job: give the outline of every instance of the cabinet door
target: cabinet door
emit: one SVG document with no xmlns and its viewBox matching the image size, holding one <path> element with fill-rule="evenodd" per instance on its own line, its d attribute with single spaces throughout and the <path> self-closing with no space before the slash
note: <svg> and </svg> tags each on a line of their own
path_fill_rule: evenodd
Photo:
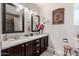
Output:
<svg viewBox="0 0 79 59">
<path fill-rule="evenodd" d="M 33 54 L 32 55 L 33 51 L 33 41 L 30 41 L 28 47 L 28 56 L 32 56 Z"/>
<path fill-rule="evenodd" d="M 27 56 L 28 56 L 28 47 L 29 43 L 27 43 L 29 42 L 25 43 L 24 51 L 25 51 L 24 55 Z"/>
<path fill-rule="evenodd" d="M 45 50 L 48 46 L 48 36 L 46 36 L 45 39 Z"/>
<path fill-rule="evenodd" d="M 25 50 L 24 49 L 25 45 L 24 44 L 20 45 L 21 47 L 21 56 L 25 56 L 24 55 Z"/>
<path fill-rule="evenodd" d="M 27 42 L 25 45 L 25 52 L 26 50 L 25 55 L 28 56 L 33 56 L 34 51 L 33 53 L 34 49 L 34 46 L 33 48 L 34 41 L 29 41 L 31 42 Z"/>
<path fill-rule="evenodd" d="M 13 47 L 9 48 L 8 47 L 8 52 L 9 56 L 21 56 L 21 46 L 19 45 Z"/>
<path fill-rule="evenodd" d="M 6 49 L 1 51 L 2 56 L 24 56 L 24 44 L 20 45 L 19 45 Z"/>
<path fill-rule="evenodd" d="M 41 54 L 43 52 L 45 48 L 44 45 L 44 37 L 42 37 L 41 40 Z"/>
</svg>

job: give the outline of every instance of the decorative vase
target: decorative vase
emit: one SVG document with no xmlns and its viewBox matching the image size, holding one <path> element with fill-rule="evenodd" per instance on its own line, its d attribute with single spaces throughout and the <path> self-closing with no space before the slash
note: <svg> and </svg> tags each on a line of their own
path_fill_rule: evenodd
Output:
<svg viewBox="0 0 79 59">
<path fill-rule="evenodd" d="M 40 30 L 40 34 L 43 34 L 43 30 Z"/>
</svg>

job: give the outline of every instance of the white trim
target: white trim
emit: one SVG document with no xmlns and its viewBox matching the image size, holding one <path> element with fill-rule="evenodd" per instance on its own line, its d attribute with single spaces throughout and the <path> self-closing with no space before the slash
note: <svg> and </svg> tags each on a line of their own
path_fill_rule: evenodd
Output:
<svg viewBox="0 0 79 59">
<path fill-rule="evenodd" d="M 55 50 L 55 53 L 59 55 L 60 56 L 64 56 L 64 52 L 59 50 Z"/>
<path fill-rule="evenodd" d="M 48 52 L 49 51 L 54 53 L 55 51 L 55 55 L 56 54 L 60 56 L 63 56 L 64 54 L 64 52 L 62 51 L 50 48 L 48 48 Z"/>
<path fill-rule="evenodd" d="M 55 49 L 50 48 L 46 49 L 51 52 L 55 52 Z"/>
</svg>

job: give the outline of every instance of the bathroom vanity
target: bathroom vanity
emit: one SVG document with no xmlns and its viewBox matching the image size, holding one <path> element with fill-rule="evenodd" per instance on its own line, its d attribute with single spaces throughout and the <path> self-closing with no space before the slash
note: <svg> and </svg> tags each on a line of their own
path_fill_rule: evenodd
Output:
<svg viewBox="0 0 79 59">
<path fill-rule="evenodd" d="M 1 53 L 2 51 L 2 56 L 38 56 L 46 50 L 48 46 L 48 34 L 41 34 L 37 35 L 26 37 L 23 38 L 23 37 L 20 38 L 15 40 L 5 41 L 7 42 L 2 42 L 2 49 Z"/>
<path fill-rule="evenodd" d="M 46 50 L 48 46 L 48 34 L 41 34 L 25 37 L 27 36 L 21 37 L 16 36 L 16 38 L 14 38 L 8 39 L 7 36 L 8 33 L 16 33 L 14 34 L 19 33 L 27 33 L 23 30 L 26 30 L 24 23 L 27 23 L 25 21 L 26 19 L 24 17 L 24 8 L 20 9 L 19 10 L 18 12 L 17 8 L 19 8 L 19 4 L 9 3 L 3 3 L 2 6 L 2 11 L 3 9 L 2 13 L 3 17 L 2 18 L 2 34 L 7 35 L 5 36 L 7 40 L 6 41 L 2 41 L 2 46 L 1 55 L 4 56 L 38 56 Z M 36 29 L 36 25 L 39 24 L 40 24 L 40 16 L 31 14 L 31 28 L 30 32 L 34 32 L 32 33 L 36 32 L 40 32 L 40 30 Z"/>
</svg>

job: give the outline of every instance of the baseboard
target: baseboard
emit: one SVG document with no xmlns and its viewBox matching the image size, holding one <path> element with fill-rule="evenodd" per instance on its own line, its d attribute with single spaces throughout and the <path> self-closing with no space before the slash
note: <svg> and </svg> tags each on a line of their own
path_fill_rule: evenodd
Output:
<svg viewBox="0 0 79 59">
<path fill-rule="evenodd" d="M 59 50 L 55 50 L 55 53 L 60 56 L 64 56 L 64 52 Z"/>
<path fill-rule="evenodd" d="M 48 48 L 48 51 L 52 52 L 60 56 L 63 56 L 64 54 L 64 52 L 62 51 L 50 48 Z"/>
<path fill-rule="evenodd" d="M 55 52 L 55 49 L 49 48 L 46 49 L 51 52 Z"/>
</svg>

